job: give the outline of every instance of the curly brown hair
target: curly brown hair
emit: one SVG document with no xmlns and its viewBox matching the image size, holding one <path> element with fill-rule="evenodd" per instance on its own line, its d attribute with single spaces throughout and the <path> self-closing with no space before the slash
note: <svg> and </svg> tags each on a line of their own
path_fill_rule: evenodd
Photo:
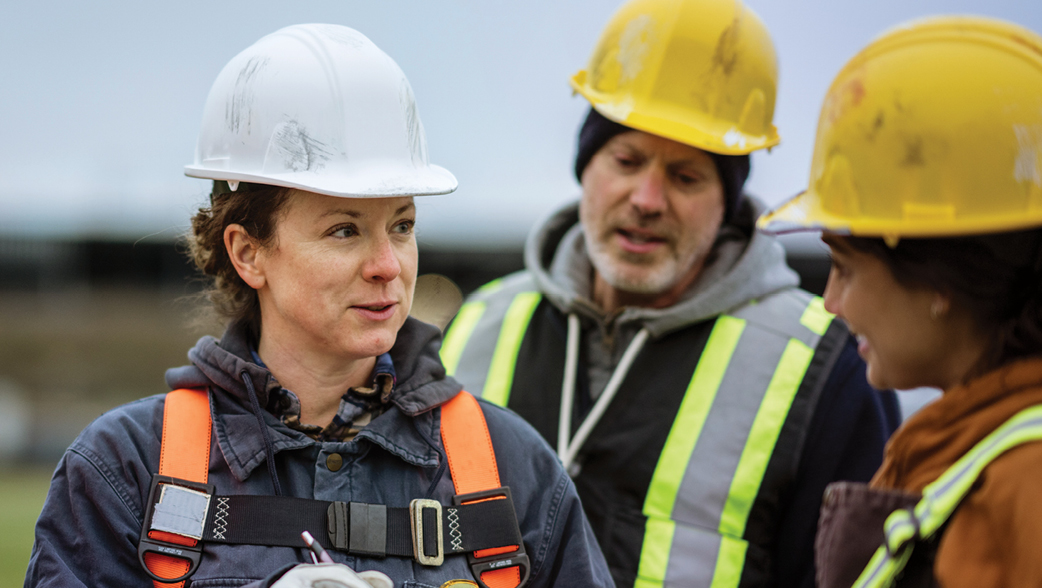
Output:
<svg viewBox="0 0 1042 588">
<path fill-rule="evenodd" d="M 207 293 L 217 314 L 229 321 L 245 321 L 254 336 L 260 334 L 260 308 L 257 292 L 242 280 L 232 263 L 224 243 L 224 229 L 231 224 L 242 225 L 251 238 L 264 248 L 276 246 L 276 228 L 278 217 L 287 201 L 292 189 L 261 184 L 240 183 L 236 190 L 232 192 L 227 181 L 214 181 L 209 207 L 200 208 L 191 220 L 192 230 L 188 238 L 189 253 L 197 268 L 213 281 Z"/>
</svg>

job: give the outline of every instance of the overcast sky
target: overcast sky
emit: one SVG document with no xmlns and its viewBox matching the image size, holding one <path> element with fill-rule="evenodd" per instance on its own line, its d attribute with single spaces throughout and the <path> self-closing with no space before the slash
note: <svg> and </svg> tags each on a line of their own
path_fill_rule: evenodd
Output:
<svg viewBox="0 0 1042 588">
<path fill-rule="evenodd" d="M 399 63 L 414 87 L 432 161 L 451 170 L 460 181 L 459 191 L 451 195 L 418 199 L 421 244 L 518 244 L 536 218 L 579 195 L 571 173 L 576 131 L 588 105 L 572 95 L 566 80 L 585 65 L 602 27 L 620 3 L 614 0 L 495 2 L 484 1 L 324 0 L 285 1 L 59 2 L 46 0 L 8 5 L 0 29 L 0 236 L 93 237 L 170 239 L 184 231 L 191 211 L 205 199 L 207 183 L 183 176 L 183 165 L 191 161 L 205 97 L 217 73 L 230 58 L 265 34 L 289 24 L 329 21 L 359 29 Z M 757 152 L 748 190 L 775 204 L 799 191 L 807 181 L 816 119 L 826 88 L 843 64 L 878 33 L 907 19 L 938 13 L 971 13 L 1001 17 L 1042 32 L 1042 3 L 1038 0 L 881 0 L 854 3 L 831 0 L 748 0 L 772 32 L 779 55 L 781 78 L 775 121 L 783 142 L 769 154 Z"/>
</svg>

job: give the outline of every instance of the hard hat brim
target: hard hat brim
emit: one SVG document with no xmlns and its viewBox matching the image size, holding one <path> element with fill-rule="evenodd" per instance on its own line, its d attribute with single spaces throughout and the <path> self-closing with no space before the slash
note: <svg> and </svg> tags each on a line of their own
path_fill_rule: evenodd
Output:
<svg viewBox="0 0 1042 588">
<path fill-rule="evenodd" d="M 862 237 L 895 238 L 935 238 L 1006 232 L 1036 228 L 1042 225 L 1042 211 L 998 211 L 986 217 L 968 215 L 961 217 L 949 215 L 938 215 L 929 217 L 909 212 L 904 219 L 887 218 L 865 215 L 853 215 L 847 216 L 830 213 L 821 206 L 822 198 L 812 190 L 806 190 L 774 209 L 763 214 L 757 221 L 757 229 L 769 234 L 782 234 L 811 231 L 820 231 Z"/>
<path fill-rule="evenodd" d="M 404 168 L 400 166 L 387 166 L 383 169 L 369 169 L 367 173 L 360 173 L 356 170 L 343 173 L 325 173 L 321 174 L 294 172 L 282 174 L 262 174 L 228 171 L 191 164 L 185 166 L 185 176 L 213 180 L 239 181 L 285 187 L 337 197 L 352 198 L 374 198 L 439 195 L 451 193 L 458 187 L 458 182 L 452 173 L 436 164 L 420 168 Z"/>
</svg>

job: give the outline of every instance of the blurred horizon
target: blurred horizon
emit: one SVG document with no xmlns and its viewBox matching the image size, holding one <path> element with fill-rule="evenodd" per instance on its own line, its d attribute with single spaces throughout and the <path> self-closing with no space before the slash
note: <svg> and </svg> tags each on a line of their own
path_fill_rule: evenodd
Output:
<svg viewBox="0 0 1042 588">
<path fill-rule="evenodd" d="M 587 109 L 585 100 L 572 96 L 567 79 L 585 65 L 601 30 L 621 2 L 602 0 L 562 3 L 542 0 L 500 6 L 469 0 L 429 3 L 314 0 L 303 5 L 269 1 L 209 3 L 198 1 L 144 6 L 123 0 L 99 4 L 48 1 L 18 5 L 0 24 L 0 65 L 7 79 L 0 89 L 0 117 L 5 139 L 0 145 L 0 237 L 58 240 L 172 241 L 186 230 L 189 216 L 208 194 L 208 182 L 183 177 L 183 166 L 191 161 L 205 98 L 218 71 L 233 56 L 267 33 L 299 22 L 333 22 L 359 29 L 399 63 L 415 90 L 432 160 L 454 172 L 461 184 L 455 194 L 418 199 L 421 246 L 518 248 L 533 221 L 580 194 L 572 170 L 576 132 Z M 772 32 L 780 63 L 780 83 L 775 120 L 783 142 L 769 153 L 755 152 L 748 192 L 774 205 L 800 191 L 806 182 L 818 112 L 827 87 L 842 65 L 872 38 L 896 24 L 934 13 L 974 13 L 1006 19 L 1042 31 L 1042 4 L 1004 0 L 888 0 L 856 4 L 809 0 L 748 0 Z"/>
</svg>

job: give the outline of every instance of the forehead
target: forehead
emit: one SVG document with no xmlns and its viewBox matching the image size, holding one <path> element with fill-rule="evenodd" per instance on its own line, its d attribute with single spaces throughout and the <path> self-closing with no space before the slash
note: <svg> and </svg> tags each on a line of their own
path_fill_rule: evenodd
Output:
<svg viewBox="0 0 1042 588">
<path fill-rule="evenodd" d="M 415 208 L 412 197 L 370 198 L 348 198 L 332 196 L 294 189 L 290 194 L 284 211 L 286 216 L 315 220 L 338 217 L 345 217 L 361 219 L 373 217 L 382 217 L 407 213 Z"/>
<path fill-rule="evenodd" d="M 660 136 L 637 130 L 631 130 L 612 137 L 604 146 L 609 149 L 616 148 L 627 149 L 649 155 L 658 155 L 673 161 L 689 161 L 694 163 L 714 165 L 711 154 L 701 149 Z"/>
</svg>

